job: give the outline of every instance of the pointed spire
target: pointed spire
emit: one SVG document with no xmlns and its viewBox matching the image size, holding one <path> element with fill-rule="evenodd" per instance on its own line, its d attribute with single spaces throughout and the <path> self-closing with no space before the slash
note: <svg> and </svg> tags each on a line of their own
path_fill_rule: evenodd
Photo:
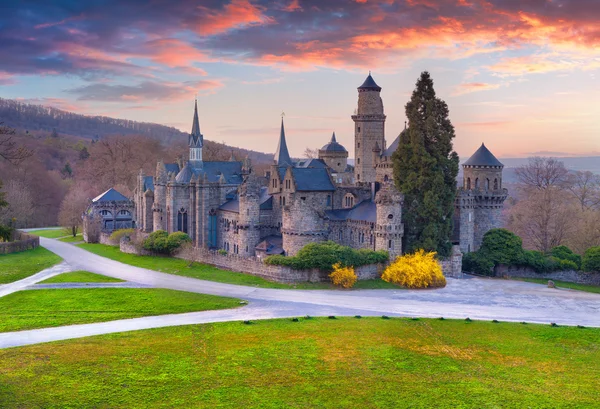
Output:
<svg viewBox="0 0 600 409">
<path fill-rule="evenodd" d="M 336 131 L 334 131 L 331 138 L 330 143 L 337 143 L 335 132 Z"/>
<path fill-rule="evenodd" d="M 285 136 L 283 116 L 281 122 L 281 127 L 280 136 L 277 149 L 274 156 L 274 159 L 277 165 L 281 166 L 288 165 L 292 165 L 292 163 L 287 146 Z"/>
<path fill-rule="evenodd" d="M 193 124 L 192 128 L 191 135 L 195 136 L 199 136 L 200 134 L 200 130 L 198 114 L 197 101 L 196 99 L 195 101 L 194 114 L 193 120 Z"/>
</svg>

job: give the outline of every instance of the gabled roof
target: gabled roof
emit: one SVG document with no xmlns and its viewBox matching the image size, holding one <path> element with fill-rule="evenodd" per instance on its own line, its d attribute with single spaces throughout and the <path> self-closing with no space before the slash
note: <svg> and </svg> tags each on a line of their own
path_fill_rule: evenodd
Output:
<svg viewBox="0 0 600 409">
<path fill-rule="evenodd" d="M 376 204 L 370 200 L 365 200 L 358 204 L 352 208 L 348 209 L 341 209 L 331 210 L 325 211 L 330 220 L 337 221 L 351 220 L 371 222 L 376 222 Z"/>
<path fill-rule="evenodd" d="M 282 247 L 282 236 L 266 236 L 255 248 L 255 250 L 264 251 L 267 255 L 278 254 L 282 254 L 284 251 Z"/>
<path fill-rule="evenodd" d="M 234 199 L 226 202 L 219 207 L 219 210 L 231 212 L 235 213 L 239 213 L 239 201 L 238 199 Z"/>
<path fill-rule="evenodd" d="M 112 188 L 111 188 L 106 191 L 93 199 L 92 198 L 92 202 L 98 202 L 119 201 L 129 201 L 129 199 L 119 192 Z"/>
<path fill-rule="evenodd" d="M 391 157 L 392 155 L 397 149 L 399 145 L 399 142 L 400 136 L 399 134 L 389 147 L 385 150 L 384 155 L 384 156 Z"/>
<path fill-rule="evenodd" d="M 226 184 L 240 184 L 243 182 L 242 171 L 242 162 L 220 161 L 203 162 L 202 168 L 195 168 L 188 162 L 178 174 L 175 180 L 179 183 L 189 183 L 193 175 L 194 176 L 198 176 L 203 181 L 205 174 L 208 182 L 218 182 L 223 175 Z"/>
<path fill-rule="evenodd" d="M 360 87 L 357 88 L 360 90 L 372 90 L 381 91 L 382 88 L 377 85 L 372 77 L 370 71 L 368 76 Z"/>
<path fill-rule="evenodd" d="M 465 162 L 464 161 L 463 166 L 482 166 L 503 167 L 504 165 L 488 150 L 486 146 L 482 143 L 481 147 Z"/>
<path fill-rule="evenodd" d="M 321 151 L 334 152 L 347 152 L 346 148 L 337 142 L 335 134 L 335 132 L 333 132 L 330 142 L 325 145 L 321 148 Z"/>
<path fill-rule="evenodd" d="M 297 163 L 297 167 L 302 168 L 326 168 L 327 166 L 324 162 L 323 160 L 314 158 L 310 158 L 312 159 L 307 159 L 303 161 Z"/>
<path fill-rule="evenodd" d="M 334 191 L 335 187 L 331 181 L 329 174 L 325 168 L 292 168 L 292 175 L 294 179 L 297 191 Z"/>
<path fill-rule="evenodd" d="M 144 179 L 144 183 L 143 190 L 145 191 L 147 190 L 154 191 L 154 177 L 152 176 L 145 176 Z"/>
<path fill-rule="evenodd" d="M 283 118 L 282 117 L 281 125 L 280 136 L 276 152 L 275 151 L 274 159 L 276 163 L 281 166 L 289 165 L 293 165 L 292 161 L 290 157 L 286 142 L 284 126 Z"/>
</svg>

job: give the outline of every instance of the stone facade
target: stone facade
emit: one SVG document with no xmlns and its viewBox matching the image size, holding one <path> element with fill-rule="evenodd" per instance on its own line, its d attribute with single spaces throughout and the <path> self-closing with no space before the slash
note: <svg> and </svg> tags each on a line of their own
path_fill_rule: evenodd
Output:
<svg viewBox="0 0 600 409">
<path fill-rule="evenodd" d="M 547 273 L 538 273 L 531 269 L 526 267 L 522 267 L 499 265 L 494 270 L 494 275 L 497 277 L 504 277 L 509 278 L 513 277 L 524 278 L 542 278 L 550 280 L 554 280 L 563 281 L 581 284 L 600 286 L 600 272 L 592 273 L 581 272 L 572 270 L 558 271 Z"/>
</svg>

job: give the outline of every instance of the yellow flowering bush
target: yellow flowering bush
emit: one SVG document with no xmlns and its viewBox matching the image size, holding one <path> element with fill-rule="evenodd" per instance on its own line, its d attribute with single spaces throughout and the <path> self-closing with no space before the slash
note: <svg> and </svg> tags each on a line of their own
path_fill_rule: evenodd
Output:
<svg viewBox="0 0 600 409">
<path fill-rule="evenodd" d="M 433 252 L 426 253 L 422 249 L 412 254 L 407 254 L 399 257 L 385 269 L 381 278 L 385 281 L 394 283 L 407 288 L 440 288 L 446 286 L 446 280 L 442 271 L 441 265 L 435 257 L 437 253 Z"/>
<path fill-rule="evenodd" d="M 343 267 L 341 263 L 337 263 L 332 266 L 334 271 L 329 275 L 334 285 L 343 287 L 344 288 L 349 288 L 353 287 L 357 280 L 357 276 L 356 275 L 353 267 Z"/>
</svg>

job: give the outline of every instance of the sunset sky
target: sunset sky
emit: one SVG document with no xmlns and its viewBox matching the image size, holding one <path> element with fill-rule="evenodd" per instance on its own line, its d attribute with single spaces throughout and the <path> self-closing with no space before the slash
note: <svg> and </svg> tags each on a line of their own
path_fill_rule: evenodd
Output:
<svg viewBox="0 0 600 409">
<path fill-rule="evenodd" d="M 293 156 L 300 156 L 306 147 L 321 147 L 334 131 L 353 156 L 353 123 L 350 117 L 356 107 L 357 90 L 370 70 L 381 88 L 387 119 L 386 134 L 389 145 L 405 124 L 404 106 L 421 71 L 430 71 L 439 97 L 447 101 L 456 131 L 455 148 L 463 160 L 483 142 L 499 157 L 540 155 L 575 156 L 600 155 L 600 0 L 287 0 L 167 1 L 85 0 L 2 1 L 0 7 L 0 97 L 47 105 L 84 114 L 108 116 L 160 123 L 190 132 L 194 99 L 197 92 L 201 129 L 206 139 L 271 153 L 276 147 L 281 111 L 285 112 L 288 145 Z"/>
</svg>

